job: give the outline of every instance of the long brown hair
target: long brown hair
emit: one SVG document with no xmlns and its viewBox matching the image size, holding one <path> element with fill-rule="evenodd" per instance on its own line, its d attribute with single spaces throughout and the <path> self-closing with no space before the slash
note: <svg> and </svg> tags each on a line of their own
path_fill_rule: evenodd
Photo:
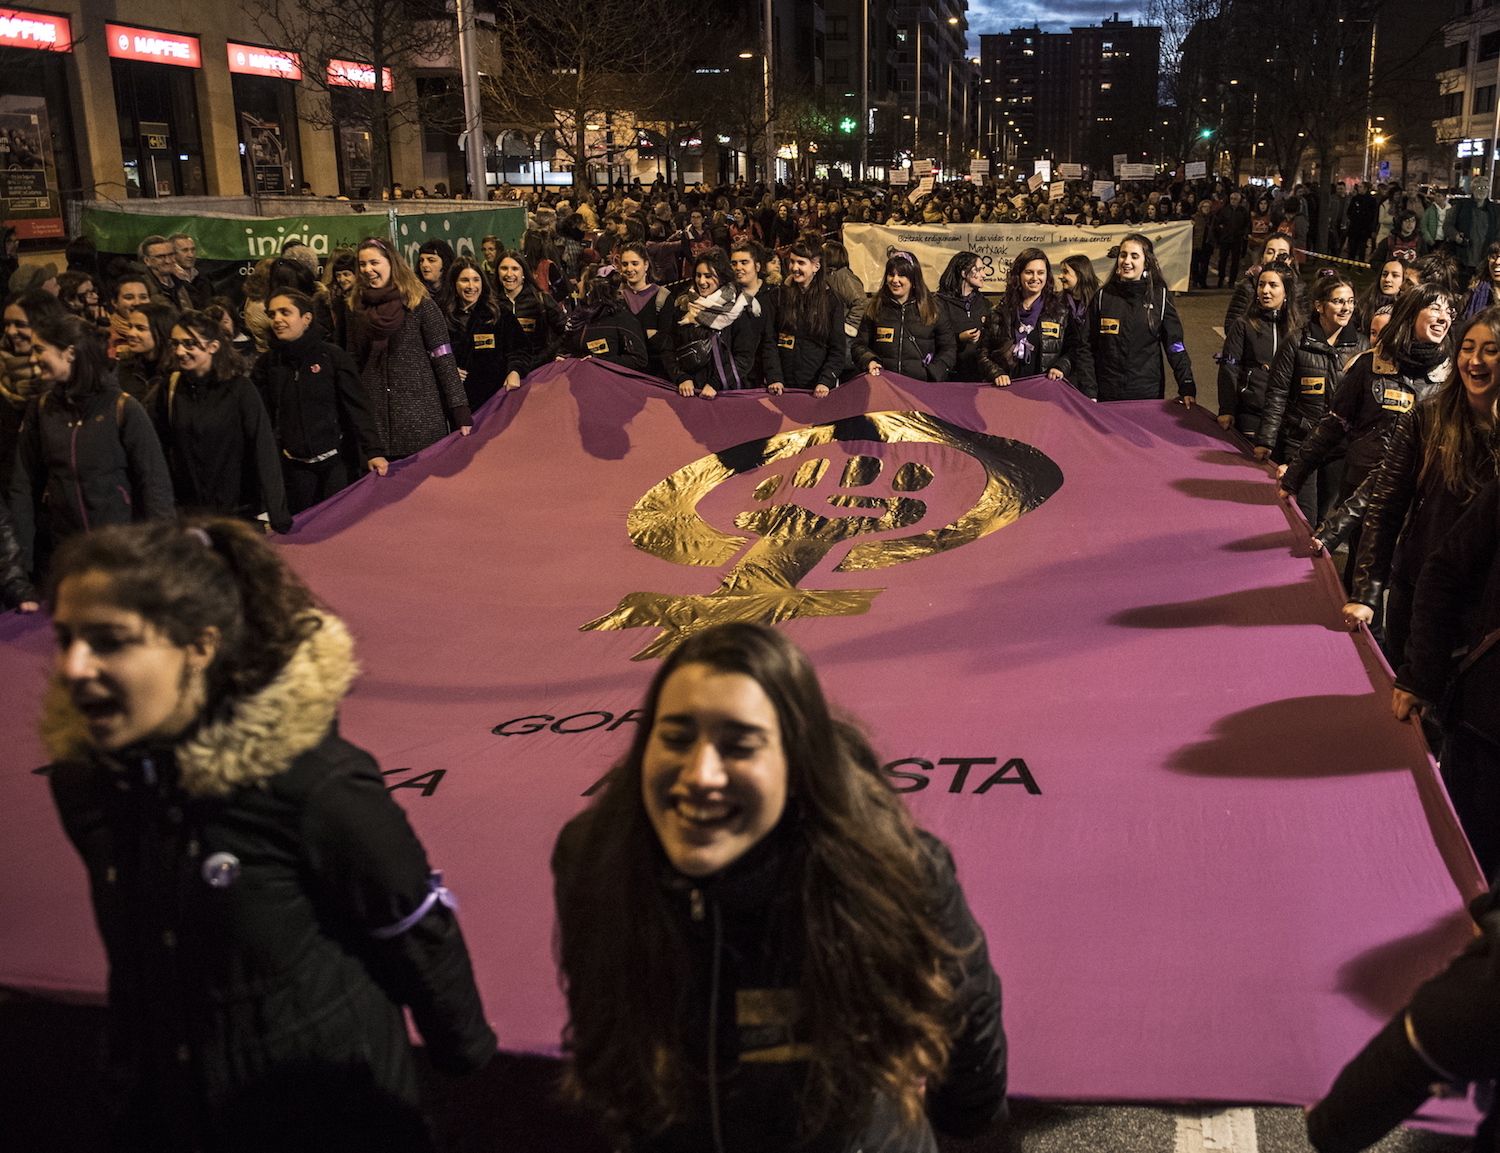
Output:
<svg viewBox="0 0 1500 1153">
<path fill-rule="evenodd" d="M 771 930 L 787 943 L 800 962 L 801 1029 L 812 1051 L 800 1125 L 807 1135 L 863 1121 L 877 1092 L 894 1102 L 909 1126 L 922 1115 L 922 1084 L 942 1076 L 951 1049 L 953 984 L 947 974 L 955 953 L 933 918 L 929 859 L 903 804 L 886 783 L 868 743 L 852 725 L 834 720 L 808 659 L 778 631 L 757 624 L 729 624 L 690 637 L 666 659 L 649 687 L 633 745 L 583 819 L 578 867 L 557 876 L 558 957 L 570 1011 L 564 1042 L 572 1058 L 569 1080 L 573 1093 L 623 1131 L 657 1132 L 682 1117 L 687 1104 L 686 1031 L 694 985 L 691 953 L 662 882 L 664 856 L 642 801 L 642 767 L 663 684 L 679 668 L 690 663 L 749 676 L 763 689 L 776 710 L 788 765 L 788 810 L 774 835 L 790 838 L 788 881 Z"/>
<path fill-rule="evenodd" d="M 1439 391 L 1425 403 L 1432 405 L 1432 419 L 1424 440 L 1419 478 L 1423 482 L 1434 476 L 1451 493 L 1466 500 L 1496 476 L 1500 463 L 1500 395 L 1491 402 L 1489 428 L 1482 428 L 1470 408 L 1461 372 L 1455 370 Z M 1500 344 L 1500 307 L 1490 307 L 1465 323 L 1460 342 L 1475 328 L 1484 327 L 1488 339 Z"/>
<path fill-rule="evenodd" d="M 832 290 L 827 286 L 821 246 L 814 238 L 802 237 L 787 248 L 787 255 L 818 262 L 818 268 L 805 289 L 793 282 L 784 270 L 778 301 L 780 312 L 778 322 L 781 331 L 804 335 L 820 341 L 830 340 L 834 335 L 828 300 Z"/>
<path fill-rule="evenodd" d="M 400 293 L 408 310 L 415 310 L 429 294 L 418 275 L 391 244 L 379 237 L 370 237 L 360 242 L 356 249 L 356 281 L 350 296 L 351 307 L 357 312 L 366 308 L 365 295 L 367 288 L 357 270 L 358 253 L 366 249 L 373 248 L 381 252 L 387 259 L 391 267 L 391 282 Z"/>
<path fill-rule="evenodd" d="M 888 278 L 893 273 L 906 277 L 910 285 L 908 301 L 916 305 L 922 324 L 934 324 L 937 318 L 937 307 L 926 285 L 922 268 L 914 254 L 905 250 L 893 249 L 889 254 L 876 295 L 875 312 L 885 305 L 897 305 L 888 287 Z"/>
</svg>

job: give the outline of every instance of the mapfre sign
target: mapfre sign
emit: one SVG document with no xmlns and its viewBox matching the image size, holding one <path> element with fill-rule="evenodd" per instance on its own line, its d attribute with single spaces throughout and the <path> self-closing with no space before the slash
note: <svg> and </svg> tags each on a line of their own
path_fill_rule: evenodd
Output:
<svg viewBox="0 0 1500 1153">
<path fill-rule="evenodd" d="M 113 24 L 105 24 L 105 36 L 108 53 L 112 58 L 167 64 L 199 69 L 203 65 L 198 37 Z"/>
<path fill-rule="evenodd" d="M 0 7 L 0 47 L 70 52 L 72 48 L 71 25 L 66 17 Z"/>
</svg>

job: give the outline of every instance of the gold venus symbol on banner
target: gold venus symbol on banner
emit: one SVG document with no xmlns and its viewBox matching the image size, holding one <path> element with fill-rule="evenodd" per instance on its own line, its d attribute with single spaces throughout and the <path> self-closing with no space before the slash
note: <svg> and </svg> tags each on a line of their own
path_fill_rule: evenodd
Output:
<svg viewBox="0 0 1500 1153">
<path fill-rule="evenodd" d="M 805 589 L 798 586 L 837 545 L 856 540 L 833 572 L 864 572 L 916 560 L 971 543 L 1011 523 L 1047 500 L 1064 483 L 1060 468 L 1042 452 L 1022 442 L 965 429 L 923 412 L 882 412 L 856 416 L 749 441 L 693 461 L 654 486 L 638 500 L 628 516 L 628 532 L 636 548 L 676 564 L 710 567 L 727 566 L 752 539 L 718 530 L 698 513 L 697 505 L 724 482 L 759 469 L 774 469 L 753 489 L 756 506 L 734 516 L 735 527 L 759 536 L 710 595 L 629 592 L 614 611 L 581 626 L 581 631 L 657 628 L 664 630 L 631 659 L 659 658 L 692 634 L 731 620 L 774 624 L 800 617 L 865 614 L 880 589 Z M 796 503 L 796 497 L 819 485 L 832 464 L 826 455 L 795 461 L 811 449 L 852 442 L 946 446 L 966 454 L 982 466 L 986 481 L 973 506 L 949 524 L 913 534 L 858 540 L 918 526 L 927 514 L 927 502 L 915 496 L 935 481 L 933 469 L 912 460 L 895 467 L 888 496 L 839 492 L 825 498 L 829 510 L 866 510 L 826 514 Z M 891 462 L 879 457 L 852 453 L 845 462 L 838 487 L 869 490 Z"/>
</svg>

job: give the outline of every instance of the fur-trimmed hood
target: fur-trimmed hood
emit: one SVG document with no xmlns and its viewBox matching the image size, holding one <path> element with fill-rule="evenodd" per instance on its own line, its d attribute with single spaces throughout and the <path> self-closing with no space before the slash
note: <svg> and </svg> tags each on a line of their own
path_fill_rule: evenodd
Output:
<svg viewBox="0 0 1500 1153">
<path fill-rule="evenodd" d="M 285 771 L 297 757 L 319 745 L 335 721 L 338 708 L 358 673 L 351 636 L 343 623 L 334 615 L 318 612 L 319 626 L 298 648 L 281 672 L 264 688 L 233 703 L 226 714 L 197 728 L 174 748 L 182 789 L 192 796 L 223 796 L 238 787 L 261 784 Z M 50 755 L 58 761 L 87 759 L 97 755 L 88 738 L 86 724 L 60 681 L 55 680 L 47 696 L 40 733 Z"/>
</svg>

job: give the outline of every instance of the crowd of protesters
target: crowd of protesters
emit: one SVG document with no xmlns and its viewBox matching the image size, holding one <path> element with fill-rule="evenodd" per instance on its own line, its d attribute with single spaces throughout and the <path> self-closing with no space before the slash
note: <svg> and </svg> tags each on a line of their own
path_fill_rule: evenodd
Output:
<svg viewBox="0 0 1500 1153">
<path fill-rule="evenodd" d="M 1393 711 L 1424 721 L 1460 819 L 1487 874 L 1500 867 L 1500 784 L 1497 481 L 1500 470 L 1500 204 L 1436 193 L 1333 188 L 1328 254 L 1371 265 L 1368 291 L 1308 250 L 1319 199 L 1304 185 L 1282 193 L 1162 180 L 1156 187 L 1126 185 L 1108 201 L 963 182 L 913 204 L 902 189 L 839 185 L 777 190 L 636 188 L 530 194 L 526 232 L 514 249 L 489 236 L 472 258 L 435 239 L 421 244 L 414 263 L 379 236 L 322 259 L 295 242 L 251 271 L 240 301 L 216 296 L 189 235 L 144 237 L 134 261 L 105 265 L 83 240 L 70 244 L 68 269 L 22 267 L 11 276 L 0 349 L 0 595 L 5 606 L 37 611 L 40 587 L 105 563 L 81 544 L 110 526 L 163 524 L 182 511 L 229 519 L 192 522 L 224 554 L 247 550 L 245 525 L 291 532 L 294 517 L 360 477 L 473 428 L 475 413 L 554 358 L 589 358 L 668 383 L 686 399 L 751 387 L 824 396 L 857 374 L 1004 387 L 1024 377 L 1048 377 L 1094 401 L 1165 400 L 1170 371 L 1179 404 L 1194 407 L 1198 391 L 1176 307 L 1146 224 L 1192 223 L 1191 285 L 1231 289 L 1218 368 L 1218 424 L 1238 434 L 1312 524 L 1315 548 L 1345 551 L 1346 622 L 1371 625 L 1398 672 Z M 640 1003 L 641 1029 L 592 1032 L 615 975 L 590 954 L 598 935 L 573 914 L 627 909 L 601 889 L 562 908 L 581 1092 L 640 1138 L 661 1123 L 673 1101 L 639 1054 L 655 1002 Z M 862 284 L 840 239 L 844 224 L 933 225 L 1017 221 L 1123 225 L 1102 283 L 1088 257 L 1026 248 L 1011 258 L 1002 293 L 986 296 L 979 257 L 959 251 L 940 269 L 893 245 L 877 284 Z M 647 706 L 718 676 L 748 674 L 769 692 L 800 658 L 759 637 L 737 638 L 782 673 L 744 667 L 745 655 L 705 645 L 656 680 Z M 867 1090 L 815 1065 L 842 1125 L 896 1131 L 923 1111 L 920 1095 L 896 1094 L 876 1119 L 853 1104 Z M 1361 1091 L 1364 1056 L 1312 1120 L 1319 1148 L 1350 1148 L 1340 1118 Z M 973 1043 L 989 1065 L 975 1117 L 994 1117 L 1004 1057 L 997 1009 L 988 1038 L 934 1037 L 939 1047 Z M 559 888 L 599 886 L 600 868 L 583 865 L 585 820 L 559 844 Z M 924 966 L 976 933 L 965 912 L 955 925 L 925 924 Z M 873 1054 L 865 1073 L 918 1076 L 941 1066 Z M 938 1005 L 913 1015 L 892 1005 L 882 1027 L 937 1030 Z M 893 825 L 892 845 L 934 861 L 947 886 L 940 851 Z M 638 801 L 653 749 L 643 744 L 621 771 Z M 972 972 L 981 999 L 998 995 L 986 964 Z M 824 1057 L 837 1057 L 844 1036 L 829 1024 Z M 1432 1070 L 1407 1013 L 1405 1038 Z M 624 870 L 638 846 L 610 843 Z M 851 764 L 868 754 L 857 741 L 838 755 Z M 635 1081 L 609 1073 L 623 1061 L 640 1070 Z M 1474 1067 L 1456 1042 L 1453 1070 Z M 1382 1033 L 1387 1074 L 1396 1043 Z"/>
</svg>

